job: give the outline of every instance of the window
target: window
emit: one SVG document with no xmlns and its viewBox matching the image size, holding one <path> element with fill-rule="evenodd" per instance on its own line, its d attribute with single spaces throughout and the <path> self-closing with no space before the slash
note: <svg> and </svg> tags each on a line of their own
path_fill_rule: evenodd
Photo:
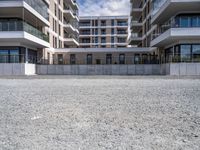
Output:
<svg viewBox="0 0 200 150">
<path fill-rule="evenodd" d="M 101 39 L 101 43 L 106 43 L 106 37 L 102 37 Z"/>
<path fill-rule="evenodd" d="M 113 27 L 115 23 L 114 22 L 116 21 L 112 20 L 111 23 L 111 24 Z"/>
<path fill-rule="evenodd" d="M 8 56 L 9 58 L 9 51 L 7 50 L 0 50 L 0 63 L 8 63 L 9 61 Z"/>
<path fill-rule="evenodd" d="M 59 35 L 61 35 L 61 25 L 59 23 Z"/>
<path fill-rule="evenodd" d="M 186 62 L 191 61 L 191 45 L 182 45 L 180 46 L 181 54 L 181 60 L 182 62 Z"/>
<path fill-rule="evenodd" d="M 98 35 L 98 29 L 95 29 L 95 35 Z"/>
<path fill-rule="evenodd" d="M 144 64 L 148 64 L 149 63 L 148 60 L 148 55 L 147 54 L 143 54 L 142 57 L 142 63 Z"/>
<path fill-rule="evenodd" d="M 193 16 L 192 19 L 191 26 L 194 27 L 198 27 L 198 16 Z"/>
<path fill-rule="evenodd" d="M 114 37 L 111 37 L 111 43 L 114 43 Z"/>
<path fill-rule="evenodd" d="M 56 17 L 57 15 L 57 8 L 56 4 L 54 4 L 55 14 Z"/>
<path fill-rule="evenodd" d="M 140 54 L 135 54 L 134 59 L 134 64 L 140 64 Z"/>
<path fill-rule="evenodd" d="M 106 64 L 112 64 L 112 54 L 107 54 L 106 57 Z"/>
<path fill-rule="evenodd" d="M 120 54 L 119 57 L 119 64 L 125 64 L 125 54 Z"/>
<path fill-rule="evenodd" d="M 200 62 L 200 45 L 192 45 L 193 61 L 196 62 Z"/>
<path fill-rule="evenodd" d="M 58 64 L 63 64 L 63 55 L 61 54 L 56 55 L 58 56 Z"/>
<path fill-rule="evenodd" d="M 2 25 L 2 31 L 8 31 L 8 22 L 4 22 L 3 20 Z"/>
<path fill-rule="evenodd" d="M 74 54 L 70 54 L 70 64 L 76 64 L 76 55 Z"/>
<path fill-rule="evenodd" d="M 12 19 L 9 23 L 9 31 L 15 31 L 15 21 L 13 20 Z"/>
<path fill-rule="evenodd" d="M 114 29 L 112 27 L 111 32 L 112 36 L 114 33 Z"/>
<path fill-rule="evenodd" d="M 98 37 L 95 37 L 95 43 L 98 43 Z"/>
<path fill-rule="evenodd" d="M 106 35 L 106 30 L 104 29 L 102 29 L 101 32 L 102 35 Z"/>
<path fill-rule="evenodd" d="M 92 54 L 88 54 L 87 57 L 87 64 L 92 64 Z"/>
<path fill-rule="evenodd" d="M 181 17 L 180 20 L 180 27 L 189 27 L 189 17 L 185 16 L 183 17 Z"/>
</svg>

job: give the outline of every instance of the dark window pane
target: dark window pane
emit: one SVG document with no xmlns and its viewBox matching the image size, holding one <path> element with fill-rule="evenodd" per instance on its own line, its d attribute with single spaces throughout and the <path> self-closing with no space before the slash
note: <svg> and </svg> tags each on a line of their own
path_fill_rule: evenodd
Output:
<svg viewBox="0 0 200 150">
<path fill-rule="evenodd" d="M 119 57 L 119 64 L 125 64 L 125 55 L 124 54 L 120 54 Z"/>
<path fill-rule="evenodd" d="M 181 60 L 182 62 L 186 62 L 191 61 L 191 45 L 181 45 L 180 49 L 181 47 Z"/>
<path fill-rule="evenodd" d="M 180 27 L 189 27 L 189 17 L 181 17 L 180 22 Z"/>
<path fill-rule="evenodd" d="M 88 54 L 87 57 L 87 64 L 92 64 L 92 54 Z"/>
<path fill-rule="evenodd" d="M 200 62 L 200 45 L 193 45 L 192 47 L 193 57 L 193 61 L 196 62 Z"/>
</svg>

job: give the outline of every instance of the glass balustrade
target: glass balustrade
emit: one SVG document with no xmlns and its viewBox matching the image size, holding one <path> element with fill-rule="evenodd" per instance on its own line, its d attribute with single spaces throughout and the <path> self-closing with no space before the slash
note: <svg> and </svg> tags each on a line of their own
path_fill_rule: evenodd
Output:
<svg viewBox="0 0 200 150">
<path fill-rule="evenodd" d="M 13 21 L 15 20 L 6 21 L 0 20 L 0 31 L 24 31 L 41 39 L 45 41 L 49 42 L 49 36 L 43 33 L 39 30 L 25 22 L 21 21 Z"/>
<path fill-rule="evenodd" d="M 0 0 L 1 1 L 24 1 L 25 2 L 35 10 L 42 16 L 46 19 L 49 20 L 48 9 L 48 5 L 42 0 Z"/>
</svg>

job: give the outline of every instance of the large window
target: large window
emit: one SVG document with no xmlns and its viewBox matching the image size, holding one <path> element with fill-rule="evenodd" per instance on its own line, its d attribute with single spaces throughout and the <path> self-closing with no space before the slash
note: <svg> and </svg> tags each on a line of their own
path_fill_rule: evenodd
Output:
<svg viewBox="0 0 200 150">
<path fill-rule="evenodd" d="M 58 59 L 58 64 L 63 64 L 63 55 L 61 54 L 59 54 L 57 55 Z"/>
<path fill-rule="evenodd" d="M 20 47 L 0 47 L 0 63 L 24 63 L 25 61 L 25 52 L 24 48 Z"/>
<path fill-rule="evenodd" d="M 198 45 L 192 45 L 193 58 L 193 62 L 200 62 L 200 44 Z"/>
<path fill-rule="evenodd" d="M 175 21 L 175 27 L 183 27 L 181 28 L 188 27 L 200 27 L 200 15 L 198 14 L 183 14 L 176 16 Z"/>
<path fill-rule="evenodd" d="M 190 25 L 190 18 L 185 16 L 183 17 L 181 17 L 180 20 L 180 27 L 189 27 Z"/>
<path fill-rule="evenodd" d="M 7 50 L 0 50 L 0 63 L 8 63 L 9 61 L 9 51 Z"/>
<path fill-rule="evenodd" d="M 173 47 L 171 47 L 165 50 L 165 59 L 167 63 L 170 62 L 200 62 L 200 44 L 180 44 L 182 45 L 177 45 Z"/>
<path fill-rule="evenodd" d="M 184 62 L 190 62 L 191 60 L 191 45 L 181 45 L 180 48 L 181 55 L 180 53 L 181 57 L 181 61 Z"/>
</svg>

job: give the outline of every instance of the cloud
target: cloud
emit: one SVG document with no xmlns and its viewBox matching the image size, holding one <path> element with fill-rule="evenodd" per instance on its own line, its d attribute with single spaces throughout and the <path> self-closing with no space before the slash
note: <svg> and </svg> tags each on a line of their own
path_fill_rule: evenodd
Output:
<svg viewBox="0 0 200 150">
<path fill-rule="evenodd" d="M 82 16 L 110 16 L 125 15 L 129 15 L 130 13 L 130 0 L 79 0 L 79 4 L 80 8 L 79 15 Z"/>
</svg>

